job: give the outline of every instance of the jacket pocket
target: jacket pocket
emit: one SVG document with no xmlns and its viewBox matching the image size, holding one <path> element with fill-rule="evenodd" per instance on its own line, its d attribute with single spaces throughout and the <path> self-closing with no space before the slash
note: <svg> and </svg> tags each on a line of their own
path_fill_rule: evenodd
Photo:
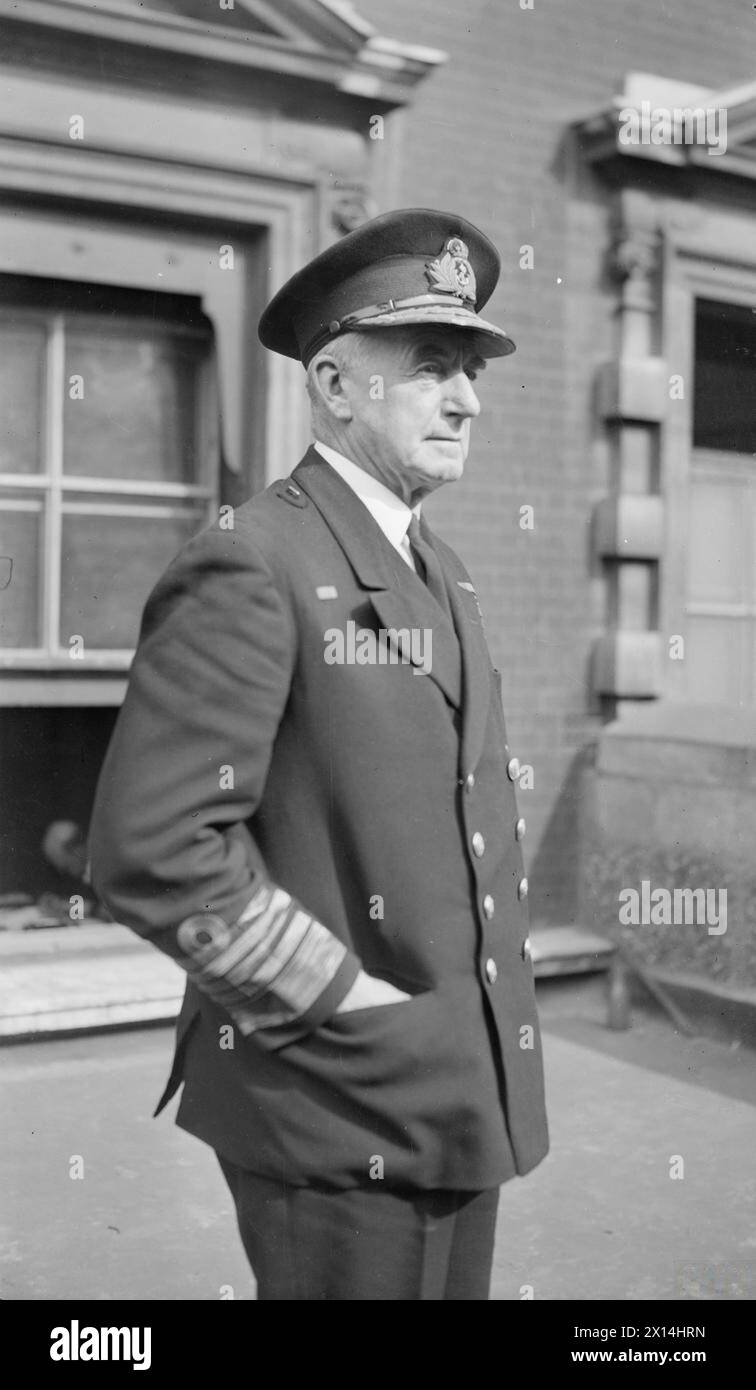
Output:
<svg viewBox="0 0 756 1390">
<path fill-rule="evenodd" d="M 309 1094 L 332 1113 L 337 1131 L 340 1121 L 363 1132 L 369 1153 L 400 1150 L 414 1156 L 436 1154 L 433 1166 L 441 1170 L 444 1165 L 436 1151 L 445 1144 L 451 1152 L 476 1125 L 480 1104 L 491 1104 L 490 1088 L 482 1082 L 481 1066 L 488 1082 L 490 1054 L 476 980 L 453 981 L 405 1000 L 337 1014 L 282 1054 L 306 1084 Z"/>
<path fill-rule="evenodd" d="M 454 979 L 404 1000 L 336 1015 L 276 1053 L 262 1051 L 251 1038 L 242 1041 L 235 1052 L 220 1053 L 211 1029 L 203 1041 L 208 1076 L 197 1081 L 192 1098 L 192 1119 L 200 1106 L 216 1108 L 220 1117 L 192 1129 L 243 1166 L 280 1181 L 282 1173 L 295 1183 L 341 1188 L 373 1183 L 377 1161 L 388 1188 L 481 1188 L 501 1182 L 511 1167 L 497 1075 L 479 982 L 473 976 Z M 241 1091 L 230 1084 L 229 1072 L 237 1078 Z"/>
</svg>

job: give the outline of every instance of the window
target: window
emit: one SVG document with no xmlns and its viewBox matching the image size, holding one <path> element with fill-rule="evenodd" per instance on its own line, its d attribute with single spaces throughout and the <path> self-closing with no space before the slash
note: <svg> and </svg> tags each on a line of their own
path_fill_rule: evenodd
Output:
<svg viewBox="0 0 756 1390">
<path fill-rule="evenodd" d="M 720 450 L 744 454 L 756 454 L 756 309 L 698 298 L 695 308 L 695 367 L 693 445 L 697 449 Z"/>
<path fill-rule="evenodd" d="M 142 607 L 153 584 L 182 545 L 208 521 L 217 493 L 217 407 L 213 398 L 212 333 L 197 300 L 190 297 L 137 292 L 22 277 L 0 277 L 0 582 L 0 663 L 29 668 L 124 668 L 136 643 Z"/>
<path fill-rule="evenodd" d="M 756 704 L 756 314 L 749 307 L 704 299 L 695 300 L 695 365 L 686 586 L 688 698 L 704 703 Z"/>
</svg>

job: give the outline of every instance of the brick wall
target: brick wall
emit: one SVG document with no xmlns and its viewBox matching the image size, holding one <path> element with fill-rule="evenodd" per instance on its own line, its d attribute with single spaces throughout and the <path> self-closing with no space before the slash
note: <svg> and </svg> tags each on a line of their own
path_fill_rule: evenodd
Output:
<svg viewBox="0 0 756 1390">
<path fill-rule="evenodd" d="M 613 294 L 601 271 L 607 240 L 607 194 L 565 136 L 570 123 L 607 107 L 629 71 L 645 71 L 720 89 L 751 79 L 751 9 L 734 0 L 721 0 L 716 9 L 702 0 L 634 0 L 535 0 L 534 10 L 521 10 L 516 0 L 360 0 L 358 8 L 383 34 L 447 50 L 451 61 L 424 84 L 412 109 L 401 114 L 400 166 L 394 172 L 397 205 L 430 205 L 459 211 L 490 233 L 502 252 L 503 274 L 489 313 L 509 329 L 519 346 L 515 357 L 490 364 L 480 391 L 483 406 L 465 479 L 428 503 L 429 518 L 466 561 L 479 588 L 495 662 L 502 670 L 511 743 L 522 760 L 535 766 L 535 790 L 521 792 L 535 914 L 567 921 L 575 909 L 580 766 L 588 760 L 600 719 L 587 690 L 590 645 L 603 623 L 603 587 L 591 566 L 588 527 L 593 503 L 605 490 L 605 449 L 592 421 L 591 391 L 596 365 L 611 355 Z M 525 503 L 535 507 L 535 530 L 520 530 L 519 509 Z M 519 269 L 519 247 L 534 246 L 534 270 Z"/>
</svg>

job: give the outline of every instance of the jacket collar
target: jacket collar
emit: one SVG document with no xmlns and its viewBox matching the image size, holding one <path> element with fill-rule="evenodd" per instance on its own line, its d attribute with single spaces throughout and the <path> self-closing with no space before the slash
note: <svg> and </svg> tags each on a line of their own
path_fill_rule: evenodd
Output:
<svg viewBox="0 0 756 1390">
<path fill-rule="evenodd" d="M 399 546 L 404 539 L 413 516 L 420 516 L 420 503 L 413 509 L 380 481 L 351 460 L 329 446 L 316 441 L 314 448 L 354 491 L 392 545 Z"/>
<path fill-rule="evenodd" d="M 443 541 L 429 533 L 442 564 L 449 588 L 449 595 L 463 656 L 463 724 L 460 754 L 460 774 L 463 778 L 477 767 L 484 747 L 492 685 L 492 667 L 483 625 L 482 613 L 477 595 L 467 573 L 455 553 Z M 421 526 L 426 529 L 424 518 Z"/>
<path fill-rule="evenodd" d="M 345 553 L 363 588 L 370 590 L 392 589 L 398 582 L 399 567 L 407 568 L 398 554 L 392 555 L 392 548 L 365 506 L 352 489 L 323 458 L 312 446 L 291 476 L 319 510 Z"/>
</svg>

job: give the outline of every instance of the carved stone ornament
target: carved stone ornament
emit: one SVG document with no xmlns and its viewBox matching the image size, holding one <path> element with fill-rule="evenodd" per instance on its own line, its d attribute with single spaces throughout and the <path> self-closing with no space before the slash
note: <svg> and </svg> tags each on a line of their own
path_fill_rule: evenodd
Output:
<svg viewBox="0 0 756 1390">
<path fill-rule="evenodd" d="M 618 229 L 615 239 L 610 248 L 608 259 L 608 268 L 613 279 L 622 282 L 630 278 L 649 279 L 657 270 L 660 241 L 659 233 L 635 229 Z"/>
<path fill-rule="evenodd" d="M 334 228 L 340 235 L 344 235 L 356 229 L 371 219 L 375 214 L 372 201 L 364 190 L 355 189 L 340 191 L 333 204 L 331 211 L 331 218 Z"/>
</svg>

